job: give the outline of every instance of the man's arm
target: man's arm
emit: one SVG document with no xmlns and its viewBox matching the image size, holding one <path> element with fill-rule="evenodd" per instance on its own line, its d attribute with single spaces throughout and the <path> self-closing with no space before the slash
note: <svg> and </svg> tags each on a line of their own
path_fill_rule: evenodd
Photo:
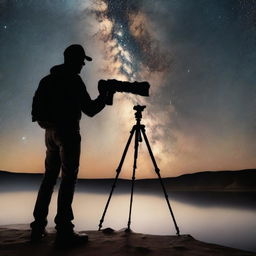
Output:
<svg viewBox="0 0 256 256">
<path fill-rule="evenodd" d="M 92 117 L 98 113 L 105 107 L 106 103 L 107 92 L 102 91 L 101 90 L 99 95 L 96 99 L 92 100 L 86 89 L 85 85 L 83 83 L 82 89 L 82 93 L 81 98 L 82 96 L 81 102 L 82 112 L 91 117 Z"/>
</svg>

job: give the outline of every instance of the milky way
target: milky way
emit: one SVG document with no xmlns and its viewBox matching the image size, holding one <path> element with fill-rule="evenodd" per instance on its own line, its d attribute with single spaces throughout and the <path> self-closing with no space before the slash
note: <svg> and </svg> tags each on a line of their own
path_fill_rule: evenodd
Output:
<svg viewBox="0 0 256 256">
<path fill-rule="evenodd" d="M 31 122 L 30 114 L 32 97 L 40 79 L 47 74 L 52 66 L 63 61 L 62 51 L 71 43 L 80 43 L 84 45 L 89 56 L 93 56 L 93 63 L 87 64 L 81 74 L 92 97 L 97 97 L 97 80 L 112 78 L 131 81 L 150 81 L 150 97 L 141 97 L 128 94 L 115 94 L 114 105 L 107 108 L 93 119 L 83 118 L 81 124 L 81 132 L 83 136 L 80 175 L 84 177 L 112 177 L 130 130 L 134 122 L 132 106 L 137 103 L 147 105 L 143 118 L 152 147 L 164 176 L 172 176 L 193 171 L 253 168 L 256 163 L 255 153 L 256 105 L 256 1 L 206 0 L 189 1 L 185 0 L 156 1 L 150 0 L 135 1 L 79 0 L 74 2 L 66 0 L 25 1 L 4 0 L 0 2 L 0 82 L 1 86 L 0 97 L 0 170 L 41 172 L 43 168 L 44 149 L 43 132 L 37 125 Z M 152 168 L 143 145 L 141 145 L 141 164 L 143 172 L 138 173 L 139 177 L 152 177 Z"/>
<path fill-rule="evenodd" d="M 120 61 L 121 65 L 118 68 L 117 72 L 124 75 L 126 79 L 132 81 L 140 78 L 139 74 L 141 71 L 141 65 L 145 66 L 150 72 L 161 71 L 168 66 L 167 56 L 162 51 L 161 53 L 158 41 L 154 38 L 152 36 L 148 30 L 148 23 L 146 15 L 141 11 L 137 5 L 132 3 L 132 1 L 123 0 L 121 1 L 96 1 L 92 12 L 95 15 L 98 22 L 102 23 L 102 26 L 97 35 L 102 41 L 106 43 L 106 58 L 110 58 L 114 62 Z"/>
</svg>

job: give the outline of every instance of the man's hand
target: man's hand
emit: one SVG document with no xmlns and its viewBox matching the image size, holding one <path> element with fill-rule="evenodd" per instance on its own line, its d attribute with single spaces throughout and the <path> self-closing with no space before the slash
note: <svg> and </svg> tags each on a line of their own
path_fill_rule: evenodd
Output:
<svg viewBox="0 0 256 256">
<path fill-rule="evenodd" d="M 99 80 L 98 85 L 98 90 L 100 95 L 103 96 L 107 96 L 108 93 L 107 82 L 106 80 Z"/>
<path fill-rule="evenodd" d="M 98 85 L 98 90 L 100 94 L 100 96 L 104 98 L 106 104 L 108 105 L 112 105 L 113 103 L 113 96 L 115 92 L 112 88 L 112 86 L 111 86 L 114 81 L 117 81 L 113 79 L 114 80 L 99 80 Z"/>
</svg>

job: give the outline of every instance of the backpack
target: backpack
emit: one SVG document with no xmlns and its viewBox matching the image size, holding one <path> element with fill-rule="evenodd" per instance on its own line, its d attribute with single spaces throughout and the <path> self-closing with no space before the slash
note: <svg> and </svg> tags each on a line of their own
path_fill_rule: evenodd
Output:
<svg viewBox="0 0 256 256">
<path fill-rule="evenodd" d="M 44 128 L 48 128 L 46 127 L 42 127 L 43 125 L 41 124 L 49 122 L 48 123 L 52 121 L 51 112 L 50 102 L 49 101 L 50 97 L 49 84 L 50 86 L 49 75 L 41 80 L 33 98 L 31 116 L 32 114 L 32 122 L 38 122 L 41 127 Z"/>
</svg>

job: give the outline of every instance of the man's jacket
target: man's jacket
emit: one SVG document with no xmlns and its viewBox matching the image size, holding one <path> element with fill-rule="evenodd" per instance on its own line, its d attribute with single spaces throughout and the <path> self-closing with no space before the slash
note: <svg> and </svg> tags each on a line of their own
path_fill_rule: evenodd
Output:
<svg viewBox="0 0 256 256">
<path fill-rule="evenodd" d="M 91 99 L 81 78 L 78 74 L 72 74 L 63 63 L 62 65 L 55 66 L 50 70 L 50 74 L 45 77 L 41 80 L 33 98 L 32 109 L 32 121 L 47 122 L 57 125 L 62 125 L 70 126 L 79 124 L 82 112 L 91 117 L 101 111 L 104 107 L 105 103 L 100 94 L 95 100 Z"/>
</svg>

